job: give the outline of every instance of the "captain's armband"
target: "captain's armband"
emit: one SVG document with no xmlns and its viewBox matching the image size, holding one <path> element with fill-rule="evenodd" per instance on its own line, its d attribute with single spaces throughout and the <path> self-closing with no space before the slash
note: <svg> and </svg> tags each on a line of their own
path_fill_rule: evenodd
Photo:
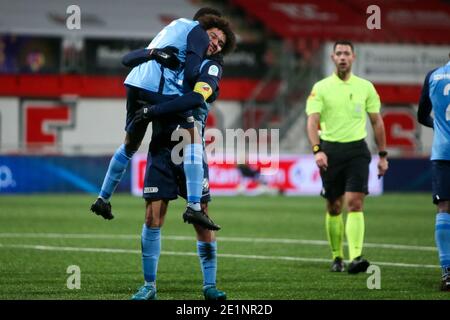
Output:
<svg viewBox="0 0 450 320">
<path fill-rule="evenodd" d="M 194 89 L 193 91 L 198 93 L 202 95 L 205 101 L 212 95 L 213 91 L 209 84 L 205 82 L 197 82 L 194 87 Z"/>
</svg>

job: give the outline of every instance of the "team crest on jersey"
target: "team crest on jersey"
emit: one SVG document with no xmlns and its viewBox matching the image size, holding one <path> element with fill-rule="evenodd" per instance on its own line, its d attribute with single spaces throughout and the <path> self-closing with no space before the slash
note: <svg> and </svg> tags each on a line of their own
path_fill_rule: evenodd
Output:
<svg viewBox="0 0 450 320">
<path fill-rule="evenodd" d="M 211 65 L 208 70 L 208 74 L 214 76 L 218 76 L 219 72 L 219 68 L 217 66 L 213 65 Z"/>
</svg>

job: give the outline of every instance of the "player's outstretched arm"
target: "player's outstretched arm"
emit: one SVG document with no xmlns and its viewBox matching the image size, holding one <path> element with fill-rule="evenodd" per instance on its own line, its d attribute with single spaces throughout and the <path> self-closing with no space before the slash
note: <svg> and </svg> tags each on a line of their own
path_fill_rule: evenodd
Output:
<svg viewBox="0 0 450 320">
<path fill-rule="evenodd" d="M 135 67 L 142 63 L 146 62 L 150 60 L 155 60 L 163 66 L 170 69 L 174 70 L 179 69 L 180 63 L 177 57 L 178 49 L 174 47 L 169 46 L 161 49 L 156 48 L 150 49 L 138 49 L 131 52 L 125 55 L 122 59 L 122 64 L 127 67 Z"/>
<path fill-rule="evenodd" d="M 122 64 L 127 67 L 134 67 L 142 63 L 149 61 L 151 58 L 150 53 L 151 49 L 138 49 L 132 51 L 125 55 L 122 59 Z"/>
</svg>

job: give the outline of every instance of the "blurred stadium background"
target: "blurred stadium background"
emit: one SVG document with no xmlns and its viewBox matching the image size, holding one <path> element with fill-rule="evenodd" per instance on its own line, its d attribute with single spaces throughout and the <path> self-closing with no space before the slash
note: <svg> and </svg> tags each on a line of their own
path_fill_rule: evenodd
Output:
<svg viewBox="0 0 450 320">
<path fill-rule="evenodd" d="M 399 206 L 411 202 L 417 192 L 431 193 L 429 156 L 432 140 L 432 131 L 419 125 L 416 120 L 417 105 L 423 80 L 428 71 L 447 62 L 450 49 L 450 2 L 443 0 L 341 0 L 222 0 L 218 1 L 184 0 L 131 0 L 126 2 L 114 0 L 78 1 L 52 0 L 0 0 L 0 217 L 3 221 L 2 233 L 31 231 L 18 223 L 11 224 L 15 215 L 32 216 L 31 208 L 51 208 L 54 193 L 64 195 L 78 193 L 90 195 L 79 198 L 75 209 L 86 212 L 99 189 L 111 156 L 124 138 L 125 105 L 123 81 L 128 71 L 120 62 L 122 55 L 134 49 L 145 47 L 164 25 L 179 17 L 191 17 L 202 5 L 219 8 L 232 23 L 238 36 L 238 49 L 226 58 L 219 100 L 214 103 L 208 122 L 208 127 L 222 130 L 240 128 L 279 129 L 281 162 L 279 173 L 267 178 L 269 185 L 285 194 L 298 195 L 319 195 L 320 179 L 311 158 L 306 133 L 305 101 L 314 82 L 331 73 L 333 68 L 329 56 L 333 42 L 338 39 L 347 39 L 355 42 L 357 57 L 353 72 L 372 81 L 380 95 L 390 157 L 390 170 L 385 178 L 378 181 L 374 171 L 371 177 L 371 194 L 415 192 L 411 196 L 395 194 Z M 213 194 L 243 194 L 256 195 L 261 191 L 256 182 L 245 182 L 234 166 L 212 165 L 210 182 Z M 136 222 L 141 220 L 142 203 L 137 200 L 122 200 L 131 193 L 138 195 L 150 131 L 118 189 L 118 204 L 136 202 Z M 69 30 L 66 26 L 67 8 L 74 3 L 81 8 L 81 29 Z M 374 4 L 381 8 L 381 29 L 367 29 L 368 6 Z M 432 227 L 414 242 L 432 246 Z M 49 203 L 43 205 L 29 194 L 50 194 Z M 424 215 L 432 211 L 431 196 L 424 198 Z M 259 294 L 256 289 L 253 295 L 245 293 L 237 298 L 275 298 Z M 243 205 L 256 202 L 240 196 L 237 201 Z M 19 202 L 34 203 L 28 207 L 18 209 Z M 376 155 L 369 127 L 369 145 Z M 32 231 L 41 232 L 49 231 L 43 225 Z M 293 197 L 288 201 L 290 210 L 296 205 Z M 321 211 L 320 199 L 316 196 L 316 210 Z M 272 210 L 283 211 L 283 207 L 273 205 Z M 93 226 L 80 230 L 96 232 Z M 310 235 L 314 238 L 325 238 L 320 225 L 321 237 Z M 243 231 L 252 234 L 250 226 Z M 3 291 L 3 298 L 12 297 Z M 68 227 L 67 232 L 78 232 Z M 300 297 L 285 295 L 291 299 Z"/>
<path fill-rule="evenodd" d="M 449 49 L 450 6 L 448 1 L 432 0 L 426 2 L 410 0 L 376 1 L 381 10 L 381 29 L 368 30 L 366 8 L 374 1 L 356 0 L 336 1 L 276 0 L 190 1 L 178 0 L 156 1 L 131 1 L 127 6 L 118 1 L 77 1 L 81 11 L 81 29 L 68 30 L 65 23 L 70 14 L 65 11 L 73 2 L 38 0 L 1 1 L 0 46 L 0 193 L 43 192 L 94 192 L 99 186 L 109 158 L 123 139 L 125 110 L 123 81 L 128 70 L 120 64 L 121 57 L 130 50 L 146 46 L 155 34 L 170 21 L 179 17 L 191 17 L 200 6 L 215 6 L 231 19 L 239 39 L 238 51 L 227 57 L 220 98 L 214 105 L 208 124 L 223 131 L 228 128 L 276 128 L 280 130 L 280 150 L 282 155 L 310 155 L 305 129 L 305 100 L 314 82 L 331 72 L 333 67 L 329 58 L 330 46 L 335 39 L 349 39 L 355 42 L 358 56 L 354 73 L 373 81 L 381 97 L 392 169 L 383 182 L 385 191 L 430 191 L 430 184 L 428 156 L 432 139 L 432 131 L 417 124 L 415 116 L 421 85 L 426 72 L 447 60 Z M 291 194 L 316 193 L 320 185 L 307 158 L 289 158 L 282 161 L 281 175 L 271 178 L 270 183 Z M 231 193 L 241 183 L 235 167 L 212 167 L 212 188 L 217 193 Z M 129 192 L 132 178 L 130 169 L 118 191 Z M 139 151 L 146 154 L 145 142 Z M 302 186 L 314 184 L 311 190 Z M 368 140 L 373 150 L 373 138 Z M 145 141 L 149 141 L 150 129 Z M 44 171 L 46 179 L 40 179 Z"/>
<path fill-rule="evenodd" d="M 175 0 L 161 1 L 131 1 L 127 6 L 118 1 L 77 1 L 81 11 L 81 29 L 70 30 L 66 27 L 68 1 L 0 1 L 2 16 L 0 26 L 0 193 L 43 192 L 94 192 L 99 186 L 109 157 L 122 141 L 125 112 L 123 80 L 128 70 L 120 64 L 121 57 L 130 50 L 145 47 L 160 29 L 172 20 L 181 17 L 191 17 L 200 6 L 215 6 L 231 19 L 239 39 L 238 51 L 227 57 L 220 98 L 214 105 L 208 124 L 223 131 L 228 128 L 276 128 L 280 130 L 280 151 L 282 155 L 297 155 L 310 154 L 305 128 L 305 100 L 314 82 L 331 72 L 334 68 L 329 58 L 330 47 L 335 39 L 349 39 L 355 42 L 358 56 L 354 73 L 373 81 L 381 97 L 391 168 L 383 183 L 385 191 L 430 191 L 430 184 L 428 156 L 432 139 L 432 131 L 417 124 L 415 116 L 421 85 L 427 71 L 447 61 L 450 44 L 450 5 L 448 1 L 434 0 L 425 2 L 408 0 L 376 1 L 381 10 L 381 29 L 370 30 L 366 27 L 368 0 L 324 1 L 291 0 L 281 1 L 270 0 L 196 1 Z M 282 160 L 281 174 L 270 179 L 270 183 L 291 194 L 316 193 L 321 184 L 307 158 L 289 158 Z M 213 167 L 211 180 L 213 191 L 232 194 L 240 179 L 235 167 Z M 118 191 L 130 191 L 132 178 L 130 169 Z M 145 142 L 139 151 L 145 154 L 147 146 Z M 373 138 L 368 139 L 374 152 Z M 315 184 L 311 190 L 307 184 Z"/>
</svg>

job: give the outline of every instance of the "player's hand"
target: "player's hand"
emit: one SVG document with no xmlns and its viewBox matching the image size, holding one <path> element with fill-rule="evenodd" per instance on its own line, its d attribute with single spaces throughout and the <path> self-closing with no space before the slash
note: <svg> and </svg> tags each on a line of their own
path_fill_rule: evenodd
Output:
<svg viewBox="0 0 450 320">
<path fill-rule="evenodd" d="M 151 122 L 153 117 L 152 114 L 152 107 L 154 106 L 149 105 L 147 106 L 145 106 L 139 109 L 135 112 L 134 121 L 134 123 L 147 123 Z"/>
<path fill-rule="evenodd" d="M 150 54 L 151 58 L 155 60 L 163 66 L 172 70 L 177 70 L 180 66 L 180 62 L 177 57 L 177 55 L 179 51 L 176 47 L 170 46 L 166 46 L 168 47 L 160 48 L 161 49 L 157 48 L 152 49 Z"/>
<path fill-rule="evenodd" d="M 322 150 L 314 155 L 315 157 L 315 161 L 317 166 L 321 169 L 326 171 L 328 167 L 328 161 L 327 156 Z"/>
<path fill-rule="evenodd" d="M 385 174 L 388 169 L 388 162 L 386 157 L 381 157 L 378 162 L 378 166 L 377 164 L 378 170 L 378 178 L 380 178 L 385 175 Z"/>
<path fill-rule="evenodd" d="M 213 92 L 210 97 L 209 96 L 207 100 L 205 101 L 208 103 L 212 103 L 217 100 L 220 91 L 218 87 L 217 88 L 217 89 L 213 91 Z"/>
</svg>

